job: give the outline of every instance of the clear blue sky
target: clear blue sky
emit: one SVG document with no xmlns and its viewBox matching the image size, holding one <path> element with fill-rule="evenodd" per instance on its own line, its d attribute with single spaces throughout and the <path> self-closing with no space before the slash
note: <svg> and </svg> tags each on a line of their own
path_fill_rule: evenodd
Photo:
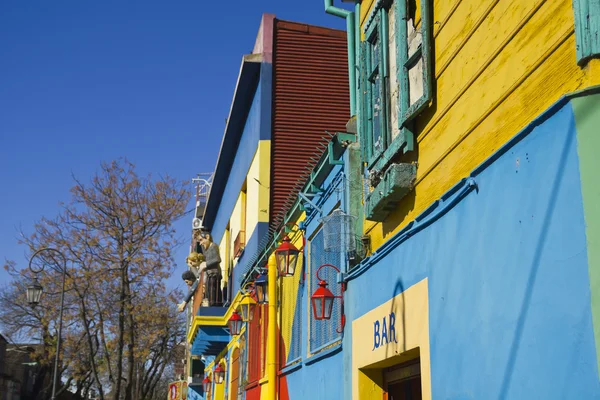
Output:
<svg viewBox="0 0 600 400">
<path fill-rule="evenodd" d="M 84 180 L 92 175 L 101 162 L 124 156 L 137 165 L 139 173 L 166 173 L 183 180 L 190 180 L 196 173 L 213 171 L 242 57 L 252 50 L 262 13 L 274 13 L 278 18 L 344 29 L 343 19 L 325 14 L 322 0 L 297 2 L 288 0 L 228 1 L 191 0 L 130 1 L 124 0 L 1 0 L 0 5 L 0 260 L 11 259 L 26 268 L 25 249 L 17 244 L 17 231 L 20 226 L 27 232 L 31 232 L 33 223 L 43 216 L 52 217 L 58 212 L 58 202 L 68 200 L 72 174 Z M 183 246 L 176 251 L 178 270 L 170 282 L 181 287 L 178 276 L 184 267 L 188 248 Z M 190 219 L 186 219 L 177 225 L 179 235 L 189 235 Z M 3 270 L 0 274 L 0 285 L 9 279 Z"/>
</svg>

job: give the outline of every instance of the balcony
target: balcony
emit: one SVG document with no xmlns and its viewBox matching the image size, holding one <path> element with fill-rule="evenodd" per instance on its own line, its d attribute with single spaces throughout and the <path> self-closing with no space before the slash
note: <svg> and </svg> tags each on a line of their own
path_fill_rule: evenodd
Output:
<svg viewBox="0 0 600 400">
<path fill-rule="evenodd" d="M 234 242 L 234 248 L 233 250 L 234 258 L 239 258 L 243 252 L 245 247 L 246 242 L 245 239 L 245 232 L 244 230 L 240 230 L 237 235 Z"/>
</svg>

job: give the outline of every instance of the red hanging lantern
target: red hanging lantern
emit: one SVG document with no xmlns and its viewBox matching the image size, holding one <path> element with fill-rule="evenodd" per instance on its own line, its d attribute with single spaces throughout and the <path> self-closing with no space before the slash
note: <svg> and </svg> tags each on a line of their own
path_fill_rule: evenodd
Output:
<svg viewBox="0 0 600 400">
<path fill-rule="evenodd" d="M 222 365 L 222 364 L 219 363 L 215 369 L 214 371 L 215 383 L 217 384 L 221 384 L 224 382 L 225 374 L 225 370 Z"/>
<path fill-rule="evenodd" d="M 331 319 L 334 300 L 338 297 L 341 301 L 340 310 L 340 327 L 336 329 L 336 332 L 341 333 L 343 332 L 345 325 L 345 320 L 343 296 L 345 289 L 344 283 L 340 283 L 341 287 L 341 295 L 339 296 L 334 295 L 327 287 L 328 285 L 326 281 L 319 276 L 320 269 L 327 267 L 333 268 L 339 275 L 340 271 L 336 266 L 330 264 L 323 264 L 316 270 L 316 277 L 319 281 L 319 286 L 315 291 L 311 297 L 313 312 L 315 320 L 327 320 Z"/>
<path fill-rule="evenodd" d="M 327 320 L 331 319 L 333 303 L 335 298 L 334 294 L 327 288 L 328 285 L 326 281 L 320 280 L 319 284 L 319 288 L 317 288 L 311 297 L 313 308 L 314 318 L 317 320 Z"/>
<path fill-rule="evenodd" d="M 203 387 L 203 391 L 206 393 L 210 393 L 211 389 L 211 379 L 207 376 L 203 379 L 202 383 Z"/>
<path fill-rule="evenodd" d="M 230 330 L 230 334 L 235 336 L 240 334 L 243 322 L 242 318 L 238 312 L 234 310 L 228 322 L 229 330 Z"/>
<path fill-rule="evenodd" d="M 279 271 L 281 276 L 293 276 L 297 265 L 298 256 L 300 252 L 291 242 L 287 234 L 283 239 L 282 243 L 279 246 L 275 251 L 277 267 Z"/>
</svg>

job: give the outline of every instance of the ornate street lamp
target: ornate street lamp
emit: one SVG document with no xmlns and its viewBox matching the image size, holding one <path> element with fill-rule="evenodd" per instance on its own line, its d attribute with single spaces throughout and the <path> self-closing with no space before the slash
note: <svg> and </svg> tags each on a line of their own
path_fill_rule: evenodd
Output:
<svg viewBox="0 0 600 400">
<path fill-rule="evenodd" d="M 30 284 L 27 288 L 27 300 L 29 304 L 34 309 L 39 303 L 43 292 L 43 288 L 35 276 Z"/>
<path fill-rule="evenodd" d="M 62 274 L 62 285 L 60 305 L 59 320 L 53 376 L 51 400 L 56 400 L 56 389 L 58 385 L 58 367 L 61 345 L 61 338 L 62 334 L 64 302 L 65 284 L 67 272 L 66 261 L 66 257 L 59 250 L 51 248 L 43 248 L 34 252 L 30 259 L 28 269 L 36 275 L 32 282 L 27 288 L 27 298 L 30 305 L 34 308 L 39 302 L 43 291 L 42 287 L 37 279 L 37 275 L 43 271 L 46 265 L 46 258 L 43 258 L 43 262 L 41 268 L 34 268 L 32 263 L 35 258 L 42 255 L 42 253 L 51 253 L 48 256 L 58 268 Z M 52 254 L 57 255 L 61 258 L 62 266 L 57 263 Z"/>
<path fill-rule="evenodd" d="M 313 312 L 315 320 L 328 320 L 331 318 L 334 299 L 338 298 L 341 299 L 341 313 L 340 328 L 336 329 L 339 334 L 343 331 L 345 324 L 345 320 L 343 299 L 343 295 L 345 288 L 344 284 L 340 282 L 342 295 L 336 296 L 327 288 L 328 284 L 325 280 L 321 279 L 319 275 L 320 270 L 325 267 L 330 267 L 335 269 L 339 274 L 340 270 L 332 264 L 323 264 L 316 270 L 316 276 L 319 281 L 319 286 L 315 291 L 311 297 Z"/>
<path fill-rule="evenodd" d="M 240 334 L 243 323 L 242 317 L 240 315 L 237 311 L 233 311 L 233 312 L 231 316 L 228 321 L 229 331 L 230 329 L 230 334 L 236 336 Z"/>
<path fill-rule="evenodd" d="M 254 284 L 255 284 L 257 301 L 258 304 L 267 304 L 269 299 L 268 298 L 268 277 L 266 273 L 262 272 L 255 281 Z"/>
<path fill-rule="evenodd" d="M 280 276 L 293 276 L 295 271 L 300 251 L 292 244 L 287 234 L 283 239 L 282 243 L 279 245 L 275 251 L 275 254 L 277 266 Z"/>
<path fill-rule="evenodd" d="M 215 383 L 217 384 L 221 384 L 224 382 L 225 374 L 225 370 L 220 362 L 215 369 L 214 371 L 214 375 Z"/>
<path fill-rule="evenodd" d="M 203 391 L 208 394 L 211 390 L 211 379 L 207 376 L 202 380 Z"/>
</svg>

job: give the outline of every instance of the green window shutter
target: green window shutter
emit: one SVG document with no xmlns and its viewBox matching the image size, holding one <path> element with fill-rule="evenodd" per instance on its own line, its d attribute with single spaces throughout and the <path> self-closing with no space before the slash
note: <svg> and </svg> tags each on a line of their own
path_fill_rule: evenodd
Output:
<svg viewBox="0 0 600 400">
<path fill-rule="evenodd" d="M 369 23 L 365 32 L 366 54 L 366 82 L 367 98 L 366 120 L 368 125 L 365 158 L 369 166 L 373 165 L 383 154 L 389 143 L 390 134 L 388 120 L 388 92 L 387 88 L 389 75 L 388 70 L 388 28 L 387 11 L 379 5 Z"/>
<path fill-rule="evenodd" d="M 367 76 L 367 42 L 364 41 L 360 43 L 359 53 L 360 51 L 359 92 L 360 105 L 359 122 L 359 138 L 364 161 L 368 159 L 369 137 L 369 130 L 368 107 L 370 107 L 368 95 Z"/>
<path fill-rule="evenodd" d="M 600 0 L 573 0 L 574 18 L 575 23 L 576 51 L 578 65 L 583 65 L 591 58 L 600 56 Z"/>
<path fill-rule="evenodd" d="M 400 85 L 400 109 L 399 122 L 401 129 L 410 121 L 416 117 L 429 103 L 432 99 L 433 70 L 432 66 L 433 56 L 431 46 L 433 40 L 431 15 L 430 0 L 421 0 L 421 30 L 409 31 L 409 22 L 410 17 L 407 2 L 401 1 L 395 1 L 396 7 L 396 40 L 398 81 Z M 422 70 L 422 85 L 414 83 L 419 78 L 418 71 Z M 421 40 L 418 44 L 419 32 Z"/>
</svg>

